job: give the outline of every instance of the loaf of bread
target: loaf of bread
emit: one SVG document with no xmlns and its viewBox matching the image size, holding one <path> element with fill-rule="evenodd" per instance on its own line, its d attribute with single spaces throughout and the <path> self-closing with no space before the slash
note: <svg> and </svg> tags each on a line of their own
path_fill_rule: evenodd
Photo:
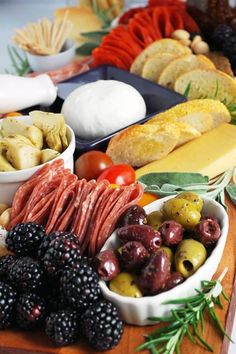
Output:
<svg viewBox="0 0 236 354">
<path fill-rule="evenodd" d="M 146 123 L 142 125 L 134 125 L 120 132 L 110 140 L 106 153 L 111 157 L 112 161 L 116 164 L 126 163 L 135 167 L 139 167 L 147 164 L 153 161 L 161 159 L 169 154 L 175 148 L 186 143 L 191 140 L 198 137 L 203 133 L 212 129 L 222 123 L 230 121 L 230 115 L 227 109 L 221 102 L 211 99 L 203 99 L 183 103 L 155 116 Z"/>
</svg>

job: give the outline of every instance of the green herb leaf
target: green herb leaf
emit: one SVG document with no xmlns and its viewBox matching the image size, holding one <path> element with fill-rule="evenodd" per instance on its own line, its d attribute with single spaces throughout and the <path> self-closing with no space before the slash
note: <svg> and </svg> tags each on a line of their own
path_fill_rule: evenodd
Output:
<svg viewBox="0 0 236 354">
<path fill-rule="evenodd" d="M 230 185 L 226 186 L 226 190 L 232 202 L 236 205 L 236 184 L 228 184 Z"/>
<path fill-rule="evenodd" d="M 152 185 L 156 185 L 161 186 L 165 184 L 182 186 L 187 185 L 194 185 L 199 183 L 202 184 L 210 182 L 208 176 L 203 176 L 203 175 L 199 173 L 171 172 L 161 172 L 159 173 L 152 173 L 146 174 L 142 176 L 138 179 L 138 181 L 148 186 Z"/>
<path fill-rule="evenodd" d="M 91 55 L 92 51 L 97 47 L 98 47 L 98 44 L 94 42 L 86 42 L 76 49 L 76 54 L 79 55 L 86 56 Z"/>
<path fill-rule="evenodd" d="M 81 33 L 82 36 L 84 37 L 93 40 L 91 41 L 98 44 L 98 45 L 100 44 L 103 37 L 109 33 L 109 31 L 107 30 L 104 30 L 100 31 L 94 31 Z"/>
<path fill-rule="evenodd" d="M 14 47 L 8 46 L 7 48 L 9 56 L 11 61 L 12 67 L 13 67 L 15 71 L 13 74 L 16 74 L 20 76 L 24 76 L 31 71 L 30 64 L 29 66 L 28 60 L 25 53 L 23 51 L 19 51 Z"/>
<path fill-rule="evenodd" d="M 186 87 L 184 92 L 183 94 L 187 99 L 188 97 L 190 92 L 191 86 L 191 80 Z"/>
</svg>

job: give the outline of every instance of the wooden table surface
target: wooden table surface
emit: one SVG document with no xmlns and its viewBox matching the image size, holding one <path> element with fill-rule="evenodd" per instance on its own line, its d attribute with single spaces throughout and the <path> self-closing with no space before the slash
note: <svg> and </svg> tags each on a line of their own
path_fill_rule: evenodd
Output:
<svg viewBox="0 0 236 354">
<path fill-rule="evenodd" d="M 9 331 L 0 331 L 0 354 L 46 353 L 61 354 L 93 354 L 98 353 L 81 341 L 75 345 L 62 348 L 55 348 L 46 337 L 43 333 L 35 332 Z M 228 333 L 231 333 L 236 307 L 236 286 L 235 279 L 236 257 L 236 207 L 229 201 L 227 201 L 230 224 L 228 237 L 224 252 L 215 277 L 221 273 L 225 267 L 228 267 L 228 271 L 223 281 L 224 290 L 231 299 L 230 303 L 224 302 L 224 310 L 217 311 L 222 322 L 226 327 Z M 154 330 L 155 326 L 138 327 L 134 326 L 126 325 L 123 337 L 118 346 L 111 351 L 114 354 L 130 354 L 135 352 L 135 348 L 144 341 L 143 335 Z M 206 316 L 206 325 L 204 337 L 214 349 L 214 354 L 227 354 L 229 342 L 226 338 L 223 342 L 221 337 L 210 320 Z M 181 354 L 203 354 L 208 352 L 201 347 L 193 344 L 185 337 L 181 349 Z M 148 353 L 148 351 L 142 351 L 141 353 Z"/>
</svg>

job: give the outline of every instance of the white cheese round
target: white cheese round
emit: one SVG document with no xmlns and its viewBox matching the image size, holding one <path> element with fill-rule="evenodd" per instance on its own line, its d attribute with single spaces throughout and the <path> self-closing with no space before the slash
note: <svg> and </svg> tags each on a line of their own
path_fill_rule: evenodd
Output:
<svg viewBox="0 0 236 354">
<path fill-rule="evenodd" d="M 138 91 L 130 85 L 114 80 L 98 80 L 98 81 L 86 84 L 73 91 L 66 99 L 62 107 L 62 114 L 64 115 L 66 122 L 74 131 L 77 136 L 87 139 L 93 139 L 105 136 L 136 122 L 145 117 L 146 113 L 146 107 L 144 99 Z"/>
</svg>

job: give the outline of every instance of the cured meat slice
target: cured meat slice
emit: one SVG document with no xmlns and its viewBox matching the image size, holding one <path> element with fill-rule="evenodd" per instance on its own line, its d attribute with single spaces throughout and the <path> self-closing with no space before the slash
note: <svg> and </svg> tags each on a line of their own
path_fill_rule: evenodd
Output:
<svg viewBox="0 0 236 354">
<path fill-rule="evenodd" d="M 69 202 L 65 210 L 58 219 L 53 229 L 57 231 L 65 231 L 68 227 L 73 217 L 73 213 L 75 208 L 74 205 L 76 197 L 76 192 L 73 190 L 72 190 L 68 192 L 68 200 Z"/>
<path fill-rule="evenodd" d="M 90 181 L 85 183 L 84 187 L 82 188 L 79 197 L 78 195 L 77 206 L 75 212 L 75 214 L 71 225 L 71 229 L 70 231 L 75 234 L 76 227 L 79 223 L 82 210 L 82 205 L 84 201 L 87 197 L 91 190 L 95 188 L 96 182 L 95 180 L 90 180 Z"/>
<path fill-rule="evenodd" d="M 109 184 L 110 183 L 106 180 L 102 180 L 101 182 L 97 183 L 96 187 L 90 192 L 85 200 L 82 205 L 81 210 L 81 216 L 79 222 L 79 223 L 76 227 L 75 231 L 75 235 L 79 235 L 78 236 L 80 243 L 81 249 L 81 253 L 83 253 L 85 249 L 84 244 L 84 239 L 90 220 L 94 208 L 100 195 L 108 188 Z"/>
<path fill-rule="evenodd" d="M 50 212 L 51 207 L 53 204 L 53 203 L 55 196 L 55 191 L 53 191 L 50 193 L 42 199 L 38 205 L 38 211 L 35 213 L 31 215 L 33 216 L 26 221 L 29 221 L 41 224 L 45 226 Z"/>
<path fill-rule="evenodd" d="M 89 238 L 89 250 L 90 254 L 95 254 L 96 250 L 96 247 L 97 237 L 101 227 L 102 226 L 104 221 L 109 214 L 119 197 L 123 190 L 122 188 L 118 188 L 116 189 L 112 189 L 111 188 L 110 193 L 104 201 L 100 208 L 99 208 L 96 219 L 93 226 L 93 229 L 90 229 L 90 234 L 86 237 Z"/>
<path fill-rule="evenodd" d="M 101 213 L 103 209 L 103 207 L 107 199 L 109 199 L 110 195 L 112 194 L 114 190 L 108 187 L 107 187 L 101 195 L 99 196 L 91 214 L 91 218 L 90 218 L 89 222 L 84 238 L 83 242 L 81 246 L 81 250 L 82 248 L 84 251 L 90 242 L 91 236 L 92 235 L 97 223 L 99 222 Z"/>
<path fill-rule="evenodd" d="M 34 173 L 29 180 L 20 186 L 15 194 L 12 205 L 11 218 L 11 220 L 13 220 L 21 213 L 29 198 L 34 188 L 38 183 L 41 179 L 47 177 L 49 181 L 53 176 L 53 175 L 58 173 L 58 172 L 64 168 L 64 162 L 62 159 L 58 159 L 50 163 L 46 164 L 42 166 L 39 170 Z"/>
<path fill-rule="evenodd" d="M 135 204 L 141 197 L 143 193 L 143 189 L 141 185 L 139 184 L 134 184 L 136 185 L 131 185 L 124 188 L 123 192 L 120 196 L 119 199 L 110 213 L 102 225 L 97 238 L 96 250 L 96 254 L 100 250 L 106 241 L 109 236 L 110 236 L 114 229 L 120 216 L 124 213 L 126 209 Z"/>
<path fill-rule="evenodd" d="M 68 195 L 69 192 L 74 189 L 76 184 L 77 178 L 77 176 L 73 174 L 71 174 L 64 176 L 61 180 L 61 182 L 57 189 L 53 205 L 48 219 L 46 227 L 46 231 L 47 233 L 51 232 L 58 218 L 63 211 L 63 209 L 66 203 Z"/>
</svg>

